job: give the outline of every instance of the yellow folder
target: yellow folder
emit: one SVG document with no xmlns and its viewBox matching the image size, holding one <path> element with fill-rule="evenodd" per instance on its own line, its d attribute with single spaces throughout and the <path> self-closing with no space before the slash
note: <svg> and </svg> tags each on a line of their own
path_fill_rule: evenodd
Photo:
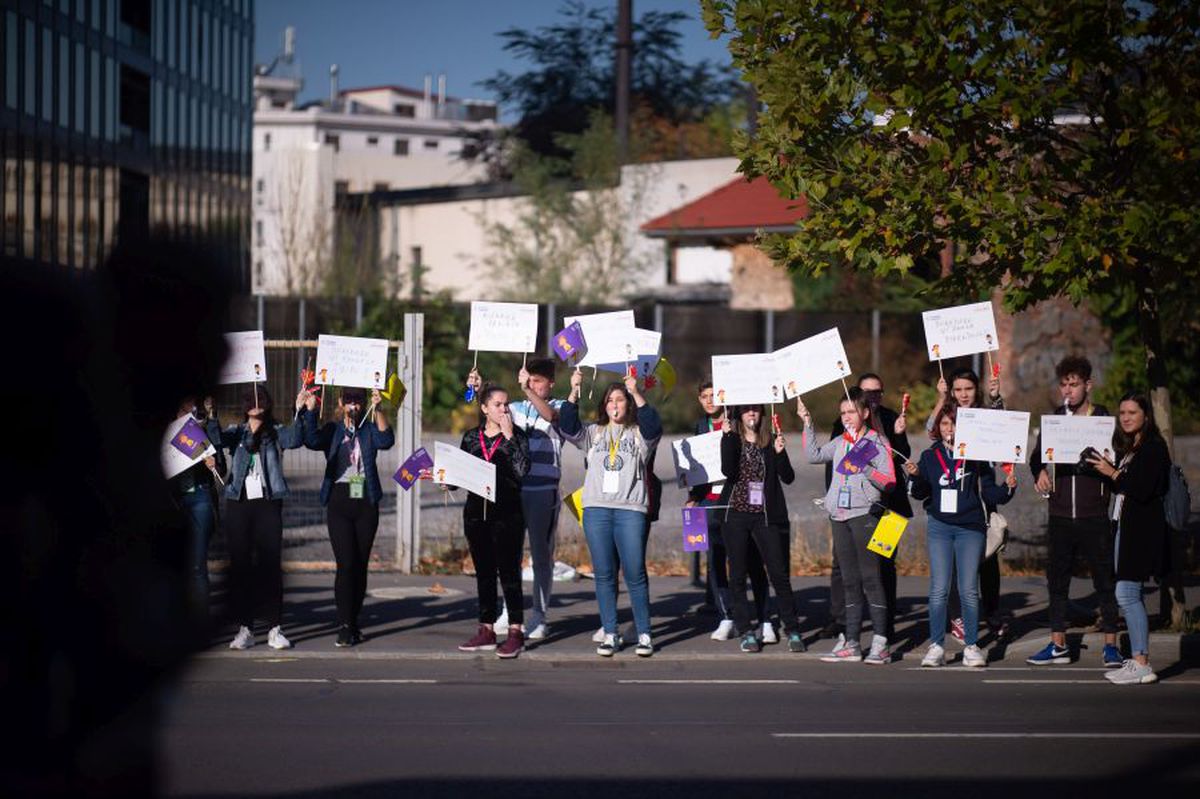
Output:
<svg viewBox="0 0 1200 799">
<path fill-rule="evenodd" d="M 580 488 L 563 498 L 563 502 L 578 523 L 582 526 L 582 501 L 583 487 Z"/>
<path fill-rule="evenodd" d="M 868 550 L 889 558 L 894 556 L 900 540 L 908 524 L 908 520 L 895 512 L 889 511 L 879 521 L 867 546 Z"/>
</svg>

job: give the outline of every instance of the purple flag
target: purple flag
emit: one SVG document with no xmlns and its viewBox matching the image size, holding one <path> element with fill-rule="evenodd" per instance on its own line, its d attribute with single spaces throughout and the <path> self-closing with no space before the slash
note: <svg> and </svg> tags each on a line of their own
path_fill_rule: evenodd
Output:
<svg viewBox="0 0 1200 799">
<path fill-rule="evenodd" d="M 434 465 L 434 461 L 425 448 L 418 448 L 399 468 L 392 478 L 405 490 L 409 490 L 419 477 L 421 470 L 430 468 Z"/>
<path fill-rule="evenodd" d="M 708 517 L 707 510 L 702 507 L 686 508 L 682 508 L 683 527 L 683 548 L 685 552 L 707 551 L 709 547 L 708 536 Z"/>
<path fill-rule="evenodd" d="M 189 418 L 171 440 L 171 445 L 187 457 L 193 459 L 201 452 L 205 450 L 209 442 L 201 425 L 194 419 Z"/>
<path fill-rule="evenodd" d="M 556 354 L 563 360 L 569 362 L 573 360 L 577 362 L 583 358 L 587 351 L 587 347 L 580 322 L 576 321 L 557 333 L 553 339 L 552 346 Z"/>
<path fill-rule="evenodd" d="M 844 475 L 853 475 L 862 473 L 871 461 L 876 457 L 879 452 L 877 445 L 872 441 L 864 437 L 857 441 L 838 465 L 835 471 Z"/>
</svg>

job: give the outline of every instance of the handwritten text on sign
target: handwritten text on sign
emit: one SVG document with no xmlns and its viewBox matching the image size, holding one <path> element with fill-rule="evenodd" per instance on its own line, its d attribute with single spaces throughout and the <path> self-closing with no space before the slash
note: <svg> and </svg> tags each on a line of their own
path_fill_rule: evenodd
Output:
<svg viewBox="0 0 1200 799">
<path fill-rule="evenodd" d="M 1041 435 L 1042 457 L 1045 463 L 1078 464 L 1083 449 L 1091 447 L 1112 461 L 1112 439 L 1116 419 L 1106 416 L 1094 416 L 1042 415 L 1041 420 Z"/>
<path fill-rule="evenodd" d="M 224 337 L 228 350 L 228 355 L 218 376 L 218 383 L 223 385 L 241 383 L 262 382 L 267 379 L 264 340 L 262 330 L 226 333 Z"/>
<path fill-rule="evenodd" d="M 1025 463 L 1027 459 L 1030 414 L 1026 412 L 960 407 L 957 411 L 953 451 L 956 458 L 997 463 Z"/>
<path fill-rule="evenodd" d="M 999 346 L 994 313 L 990 301 L 923 312 L 922 316 L 927 343 L 927 351 L 930 361 L 934 361 L 966 355 L 998 350 Z"/>
<path fill-rule="evenodd" d="M 373 389 L 386 387 L 388 344 L 387 339 L 328 335 L 319 335 L 315 368 L 316 376 L 315 382 L 319 385 L 332 385 Z"/>
<path fill-rule="evenodd" d="M 440 442 L 435 442 L 434 453 L 433 482 L 440 485 L 457 486 L 486 499 L 494 502 L 496 498 L 496 464 L 474 456 L 454 446 Z"/>
<path fill-rule="evenodd" d="M 782 402 L 784 398 L 783 385 L 776 372 L 771 355 L 767 353 L 711 356 L 714 397 L 716 404 L 724 406 L 750 404 L 768 404 Z"/>
<path fill-rule="evenodd" d="M 850 364 L 838 328 L 833 328 L 775 351 L 772 355 L 778 377 L 784 387 L 786 397 L 790 399 L 846 377 L 850 374 Z"/>
<path fill-rule="evenodd" d="M 468 349 L 474 351 L 509 352 L 527 353 L 536 351 L 538 321 L 538 305 L 530 303 L 509 303 L 473 301 L 471 305 L 471 313 Z"/>
</svg>

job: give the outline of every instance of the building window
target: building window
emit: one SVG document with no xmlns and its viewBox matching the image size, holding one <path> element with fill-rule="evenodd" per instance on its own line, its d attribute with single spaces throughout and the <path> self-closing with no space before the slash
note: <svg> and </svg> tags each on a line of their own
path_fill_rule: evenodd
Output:
<svg viewBox="0 0 1200 799">
<path fill-rule="evenodd" d="M 264 133 L 263 144 L 263 148 L 264 152 L 269 151 L 271 146 L 272 138 L 272 134 L 268 132 Z"/>
<path fill-rule="evenodd" d="M 398 103 L 393 105 L 393 111 L 396 116 L 407 118 L 413 118 L 415 115 L 415 105 Z"/>
<path fill-rule="evenodd" d="M 401 156 L 407 156 L 409 153 L 409 141 L 406 139 L 396 139 L 394 142 L 394 155 Z"/>
<path fill-rule="evenodd" d="M 262 220 L 255 220 L 254 224 L 255 226 L 255 236 L 256 240 L 260 243 L 260 247 L 263 239 L 263 224 Z"/>
<path fill-rule="evenodd" d="M 265 189 L 265 181 L 262 179 L 257 179 L 255 185 L 255 189 L 257 193 L 263 193 Z"/>
<path fill-rule="evenodd" d="M 368 146 L 377 146 L 379 141 L 378 136 L 368 136 L 366 141 Z"/>
<path fill-rule="evenodd" d="M 324 139 L 325 144 L 333 146 L 332 147 L 335 153 L 340 151 L 340 136 L 337 134 L 332 134 L 326 133 Z"/>
<path fill-rule="evenodd" d="M 434 150 L 438 149 L 438 140 L 425 139 L 423 143 L 424 150 Z"/>
</svg>

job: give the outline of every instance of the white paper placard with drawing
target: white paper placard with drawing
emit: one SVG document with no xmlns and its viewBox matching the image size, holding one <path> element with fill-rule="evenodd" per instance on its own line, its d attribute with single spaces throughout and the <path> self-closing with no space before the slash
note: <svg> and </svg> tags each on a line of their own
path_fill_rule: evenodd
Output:
<svg viewBox="0 0 1200 799">
<path fill-rule="evenodd" d="M 711 356 L 714 401 L 720 406 L 781 403 L 785 398 L 782 382 L 778 377 L 771 354 L 767 353 Z"/>
<path fill-rule="evenodd" d="M 496 468 L 495 464 L 474 456 L 454 446 L 441 442 L 435 442 L 434 451 L 433 482 L 440 485 L 446 485 L 458 487 L 494 502 L 496 497 Z"/>
<path fill-rule="evenodd" d="M 840 381 L 850 375 L 850 365 L 839 330 L 835 327 L 775 351 L 772 355 L 778 377 L 784 388 L 786 398 L 791 399 L 832 382 Z"/>
<path fill-rule="evenodd" d="M 330 335 L 321 334 L 318 338 L 318 347 L 315 366 L 316 384 L 373 389 L 386 387 L 388 344 L 387 339 Z"/>
<path fill-rule="evenodd" d="M 225 333 L 224 338 L 229 352 L 218 376 L 218 383 L 223 385 L 228 384 L 264 382 L 267 378 L 264 340 L 262 330 Z"/>
<path fill-rule="evenodd" d="M 637 335 L 633 310 L 617 311 L 568 317 L 564 317 L 564 325 L 569 325 L 576 321 L 580 322 L 587 345 L 586 356 L 579 362 L 578 366 L 590 366 L 599 368 L 604 364 L 620 364 L 618 372 L 623 374 L 625 364 L 634 362 L 637 357 Z"/>
<path fill-rule="evenodd" d="M 652 373 L 659 362 L 662 334 L 657 331 L 634 328 L 632 340 L 636 357 L 628 364 L 637 368 L 636 374 L 640 379 Z M 599 370 L 625 374 L 626 361 L 602 364 L 598 365 Z"/>
<path fill-rule="evenodd" d="M 468 349 L 474 351 L 509 352 L 528 353 L 537 351 L 538 305 L 531 303 L 517 303 L 472 301 Z"/>
<path fill-rule="evenodd" d="M 953 450 L 955 458 L 996 463 L 1023 463 L 1027 462 L 1030 412 L 961 407 L 957 410 L 955 435 Z"/>
<path fill-rule="evenodd" d="M 672 450 L 677 479 L 682 487 L 689 487 L 721 482 L 726 478 L 721 470 L 720 446 L 724 433 L 719 430 L 673 441 Z"/>
<path fill-rule="evenodd" d="M 1115 427 L 1115 418 L 1107 416 L 1057 415 L 1042 415 L 1040 421 L 1041 431 L 1042 460 L 1046 463 L 1078 464 L 1083 449 L 1091 447 L 1111 461 L 1113 457 L 1112 439 Z"/>
<path fill-rule="evenodd" d="M 927 344 L 927 353 L 931 362 L 965 355 L 999 350 L 994 311 L 991 302 L 976 303 L 922 312 L 922 316 Z"/>
</svg>

